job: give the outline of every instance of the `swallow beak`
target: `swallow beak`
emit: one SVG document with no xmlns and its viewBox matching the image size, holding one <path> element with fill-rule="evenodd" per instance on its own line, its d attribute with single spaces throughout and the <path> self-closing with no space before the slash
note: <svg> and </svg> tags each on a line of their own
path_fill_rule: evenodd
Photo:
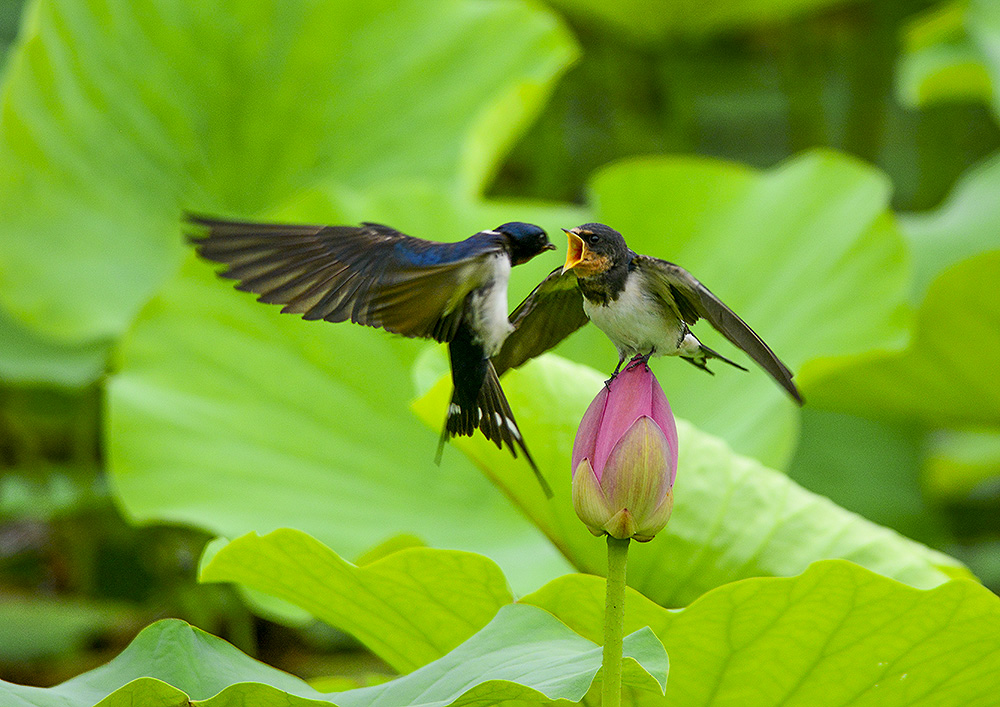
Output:
<svg viewBox="0 0 1000 707">
<path fill-rule="evenodd" d="M 580 263 L 588 253 L 584 242 L 575 232 L 565 229 L 561 229 L 567 234 L 568 240 L 568 248 L 566 260 L 563 268 L 564 272 L 572 269 Z"/>
<path fill-rule="evenodd" d="M 552 243 L 548 243 L 544 246 L 543 250 L 555 250 L 556 246 Z"/>
</svg>

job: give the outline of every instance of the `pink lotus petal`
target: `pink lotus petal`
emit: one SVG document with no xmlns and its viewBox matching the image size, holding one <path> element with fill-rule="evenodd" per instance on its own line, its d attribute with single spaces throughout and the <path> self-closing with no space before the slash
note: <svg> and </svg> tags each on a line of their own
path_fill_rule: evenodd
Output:
<svg viewBox="0 0 1000 707">
<path fill-rule="evenodd" d="M 582 419 L 575 438 L 571 457 L 572 473 L 575 474 L 580 462 L 585 458 L 593 461 L 595 447 L 599 429 L 604 415 L 609 393 L 608 388 L 604 386 L 588 407 Z"/>
<path fill-rule="evenodd" d="M 620 373 L 611 383 L 604 416 L 598 433 L 592 462 L 596 475 L 600 479 L 610 453 L 618 441 L 637 419 L 643 416 L 653 417 L 653 388 L 660 388 L 648 366 L 639 364 L 630 367 Z"/>
<path fill-rule="evenodd" d="M 652 418 L 656 422 L 663 432 L 670 450 L 671 450 L 669 462 L 670 474 L 670 488 L 674 484 L 676 476 L 679 446 L 675 419 L 668 401 L 662 389 L 654 380 L 652 388 Z"/>
</svg>

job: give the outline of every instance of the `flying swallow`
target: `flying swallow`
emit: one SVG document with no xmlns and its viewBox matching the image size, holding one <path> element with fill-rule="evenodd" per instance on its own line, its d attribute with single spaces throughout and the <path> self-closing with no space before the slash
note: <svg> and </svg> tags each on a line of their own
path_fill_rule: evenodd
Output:
<svg viewBox="0 0 1000 707">
<path fill-rule="evenodd" d="M 701 343 L 689 328 L 703 318 L 759 365 L 801 405 L 803 400 L 792 380 L 792 374 L 761 338 L 738 316 L 686 270 L 670 262 L 633 252 L 620 233 L 603 224 L 589 223 L 566 231 L 569 240 L 566 262 L 545 278 L 509 316 L 516 332 L 507 338 L 492 363 L 500 375 L 549 349 L 590 320 L 609 337 L 618 350 L 619 360 L 612 379 L 630 356 L 646 361 L 651 356 L 679 356 L 711 374 L 706 361 L 715 358 L 746 371 L 743 367 Z"/>
<path fill-rule="evenodd" d="M 508 319 L 507 286 L 512 266 L 521 264 L 554 247 L 541 227 L 516 221 L 474 234 L 462 242 L 444 243 L 415 238 L 380 224 L 364 223 L 360 226 L 313 226 L 238 222 L 191 216 L 187 220 L 201 232 L 190 237 L 200 256 L 229 266 L 219 275 L 239 281 L 235 288 L 258 294 L 258 301 L 283 305 L 282 312 L 301 314 L 304 320 L 347 321 L 383 329 L 399 335 L 432 339 L 448 343 L 454 389 L 438 449 L 439 461 L 444 443 L 454 435 L 472 436 L 477 428 L 501 449 L 505 443 L 515 457 L 520 447 L 547 495 L 552 493 L 525 445 L 490 358 L 497 353 L 513 328 Z"/>
</svg>

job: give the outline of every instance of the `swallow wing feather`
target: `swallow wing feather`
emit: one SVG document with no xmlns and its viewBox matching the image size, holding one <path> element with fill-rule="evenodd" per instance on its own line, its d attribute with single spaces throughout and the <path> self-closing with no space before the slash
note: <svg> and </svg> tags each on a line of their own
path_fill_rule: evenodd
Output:
<svg viewBox="0 0 1000 707">
<path fill-rule="evenodd" d="M 583 309 L 583 297 L 574 274 L 564 273 L 562 266 L 552 271 L 511 314 L 509 318 L 515 329 L 506 339 L 501 349 L 492 360 L 498 374 L 517 367 L 550 349 L 589 321 Z"/>
<path fill-rule="evenodd" d="M 494 247 L 469 248 L 463 243 L 441 243 L 415 238 L 380 224 L 366 223 L 359 226 L 306 226 L 226 221 L 190 216 L 191 238 L 201 256 L 228 266 L 219 274 L 238 281 L 237 289 L 259 294 L 259 301 L 284 305 L 282 312 L 299 313 L 307 320 L 346 321 L 381 328 L 405 336 L 450 341 L 461 323 L 466 296 L 490 274 L 486 262 L 503 248 L 498 240 Z"/>
<path fill-rule="evenodd" d="M 746 353 L 782 386 L 801 404 L 802 398 L 792 380 L 792 373 L 778 358 L 765 342 L 736 314 L 706 287 L 686 270 L 670 262 L 648 256 L 637 255 L 634 260 L 636 267 L 646 275 L 648 280 L 665 301 L 674 303 L 685 322 L 692 326 L 699 318 L 704 318 L 727 339 Z"/>
</svg>

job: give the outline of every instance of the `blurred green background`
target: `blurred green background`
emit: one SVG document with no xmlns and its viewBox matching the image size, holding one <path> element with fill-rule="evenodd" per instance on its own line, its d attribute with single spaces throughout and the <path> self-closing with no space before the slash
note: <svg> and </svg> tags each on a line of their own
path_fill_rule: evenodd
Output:
<svg viewBox="0 0 1000 707">
<path fill-rule="evenodd" d="M 569 566 L 455 449 L 440 470 L 430 464 L 434 437 L 407 407 L 444 369 L 427 347 L 353 327 L 315 328 L 237 295 L 187 254 L 177 226 L 181 208 L 238 216 L 313 221 L 383 220 L 416 235 L 448 241 L 511 219 L 540 222 L 550 233 L 598 216 L 624 231 L 636 249 L 680 262 L 726 298 L 796 369 L 809 405 L 799 414 L 759 374 L 707 377 L 666 360 L 657 369 L 677 414 L 850 510 L 961 559 L 994 591 L 1000 590 L 1000 233 L 1000 10 L 995 2 L 795 0 L 553 0 L 546 6 L 491 0 L 350 3 L 0 2 L 4 86 L 0 111 L 0 627 L 0 679 L 47 686 L 106 661 L 151 620 L 175 615 L 224 637 L 268 662 L 306 677 L 350 672 L 362 680 L 383 669 L 337 632 L 225 586 L 196 584 L 199 557 L 210 538 L 288 525 L 305 528 L 353 560 L 392 537 L 488 552 L 502 563 L 531 557 L 514 589 L 531 588 Z M 605 371 L 615 362 L 609 345 L 591 331 L 567 342 L 560 352 Z M 555 261 L 524 266 L 512 282 L 512 307 Z M 386 429 L 407 443 L 383 449 Z"/>
</svg>

